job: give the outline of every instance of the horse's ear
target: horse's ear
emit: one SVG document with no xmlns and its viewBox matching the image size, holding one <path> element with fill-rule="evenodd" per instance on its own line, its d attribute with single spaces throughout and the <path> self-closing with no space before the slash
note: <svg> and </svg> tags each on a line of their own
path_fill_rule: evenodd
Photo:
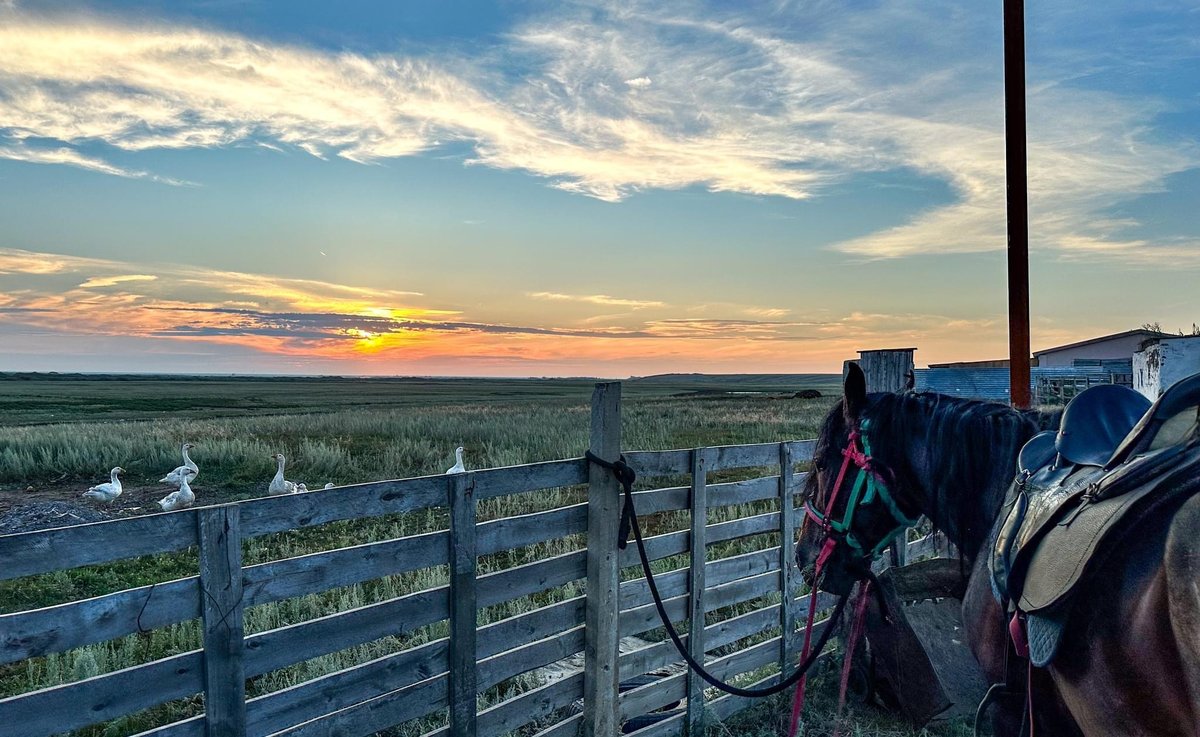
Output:
<svg viewBox="0 0 1200 737">
<path fill-rule="evenodd" d="M 848 367 L 847 374 L 844 381 L 844 409 L 847 421 L 852 424 L 856 422 L 860 414 L 866 405 L 867 394 L 865 374 L 857 363 L 851 362 Z"/>
</svg>

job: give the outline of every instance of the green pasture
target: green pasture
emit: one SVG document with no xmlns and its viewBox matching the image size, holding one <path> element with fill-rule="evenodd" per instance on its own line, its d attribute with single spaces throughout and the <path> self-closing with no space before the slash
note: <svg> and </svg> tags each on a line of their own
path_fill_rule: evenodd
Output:
<svg viewBox="0 0 1200 737">
<path fill-rule="evenodd" d="M 194 485 L 199 505 L 263 495 L 275 467 L 269 456 L 278 451 L 289 457 L 288 477 L 318 487 L 440 473 L 453 464 L 453 448 L 464 445 L 468 468 L 486 468 L 578 456 L 586 448 L 592 380 L 350 379 L 293 379 L 110 377 L 0 375 L 0 512 L 27 500 L 79 501 L 78 494 L 117 464 L 128 470 L 124 480 L 132 490 L 108 510 L 115 517 L 158 510 L 145 505 L 158 491 L 157 479 L 179 463 L 179 444 L 192 441 L 200 473 Z M 674 376 L 628 381 L 623 392 L 623 446 L 647 450 L 812 438 L 837 389 L 837 376 L 755 377 Z M 0 697 L 85 678 L 196 648 L 200 641 L 198 622 L 189 622 L 0 668 Z M 195 573 L 194 550 L 0 583 L 0 613 L 62 603 Z M 428 511 L 325 525 L 248 540 L 243 551 L 245 565 L 318 551 L 446 528 L 444 511 Z M 248 609 L 245 629 L 250 634 L 445 584 L 448 571 L 437 567 Z M 399 638 L 388 638 L 285 668 L 250 681 L 249 695 L 266 693 L 446 635 L 444 622 Z M 198 696 L 76 733 L 90 737 L 119 737 L 200 712 Z M 490 500 L 480 505 L 481 519 L 533 512 L 583 500 L 583 489 L 561 489 Z M 505 568 L 581 548 L 583 536 L 574 536 L 481 558 L 481 572 Z M 849 735 L 959 735 L 963 731 L 915 732 L 870 709 L 858 708 L 848 716 Z M 481 625 L 581 594 L 576 584 L 481 610 Z M 725 725 L 715 725 L 713 734 L 774 734 L 768 723 L 787 707 L 777 700 Z M 771 547 L 773 536 L 757 535 L 713 546 L 711 556 L 726 556 Z M 822 704 L 837 688 L 825 677 L 819 681 L 816 709 L 805 734 L 823 734 L 830 715 Z M 669 512 L 647 520 L 647 535 L 687 528 L 687 515 Z M 480 696 L 481 709 L 536 683 L 510 683 Z M 413 736 L 441 724 L 436 716 L 392 731 Z M 710 523 L 748 514 L 747 509 L 712 509 Z M 723 618 L 770 603 L 759 599 L 713 615 Z M 687 566 L 686 555 L 656 562 L 659 572 Z M 797 391 L 815 388 L 826 396 L 814 399 L 795 399 Z M 761 503 L 753 512 L 770 511 L 770 503 Z"/>
</svg>

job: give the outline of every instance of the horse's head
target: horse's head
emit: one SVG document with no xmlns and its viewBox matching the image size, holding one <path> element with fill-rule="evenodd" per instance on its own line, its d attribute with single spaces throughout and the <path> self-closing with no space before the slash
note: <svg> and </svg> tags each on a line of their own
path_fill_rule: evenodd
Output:
<svg viewBox="0 0 1200 737">
<path fill-rule="evenodd" d="M 873 423 L 877 423 L 879 395 L 867 395 L 864 372 L 855 364 L 851 364 L 845 381 L 844 396 L 828 415 L 816 441 L 811 470 L 807 478 L 805 494 L 805 516 L 796 549 L 796 559 L 811 585 L 814 572 L 809 567 L 820 568 L 819 588 L 838 595 L 846 595 L 855 582 L 869 576 L 871 561 L 920 516 L 899 485 L 901 466 L 905 461 L 900 449 L 881 447 L 872 432 Z"/>
</svg>

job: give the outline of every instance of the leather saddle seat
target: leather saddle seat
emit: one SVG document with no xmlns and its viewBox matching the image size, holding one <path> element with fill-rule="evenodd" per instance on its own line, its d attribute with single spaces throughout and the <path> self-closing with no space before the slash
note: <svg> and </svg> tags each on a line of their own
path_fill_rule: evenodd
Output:
<svg viewBox="0 0 1200 737">
<path fill-rule="evenodd" d="M 1200 467 L 1200 373 L 1174 384 L 1154 405 L 1137 392 L 1117 385 L 1097 385 L 1079 394 L 1065 409 L 1058 430 L 1040 433 L 1029 440 L 1018 455 L 1018 475 L 1005 501 L 1005 520 L 991 552 L 992 586 L 997 598 L 1011 608 L 1058 622 L 1056 633 L 1060 634 L 1070 596 L 1100 546 L 1121 523 L 1136 518 L 1161 487 L 1169 495 L 1179 484 L 1168 479 L 1181 464 Z M 1043 651 L 1039 666 L 1050 660 L 1057 645 L 1057 634 Z M 1037 634 L 1030 616 L 1031 646 Z"/>
</svg>

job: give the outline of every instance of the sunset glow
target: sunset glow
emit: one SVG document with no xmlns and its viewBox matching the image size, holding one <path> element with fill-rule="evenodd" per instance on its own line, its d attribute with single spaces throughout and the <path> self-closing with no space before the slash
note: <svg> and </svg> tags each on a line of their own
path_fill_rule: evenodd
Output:
<svg viewBox="0 0 1200 737">
<path fill-rule="evenodd" d="M 790 4 L 596 3 L 468 9 L 416 4 L 334 16 L 284 3 L 158 5 L 154 11 L 116 0 L 47 7 L 19 0 L 0 5 L 0 370 L 611 376 L 672 372 L 834 372 L 859 349 L 915 344 L 918 363 L 1004 357 L 1006 345 L 1004 171 L 1000 20 L 997 9 L 899 0 L 855 8 Z M 1154 322 L 1175 330 L 1200 319 L 1192 293 L 1200 262 L 1200 230 L 1191 214 L 1200 191 L 1198 15 L 1183 4 L 1136 10 L 1115 2 L 1080 5 L 1064 1 L 1029 9 L 1029 145 L 1035 349 Z"/>
</svg>

